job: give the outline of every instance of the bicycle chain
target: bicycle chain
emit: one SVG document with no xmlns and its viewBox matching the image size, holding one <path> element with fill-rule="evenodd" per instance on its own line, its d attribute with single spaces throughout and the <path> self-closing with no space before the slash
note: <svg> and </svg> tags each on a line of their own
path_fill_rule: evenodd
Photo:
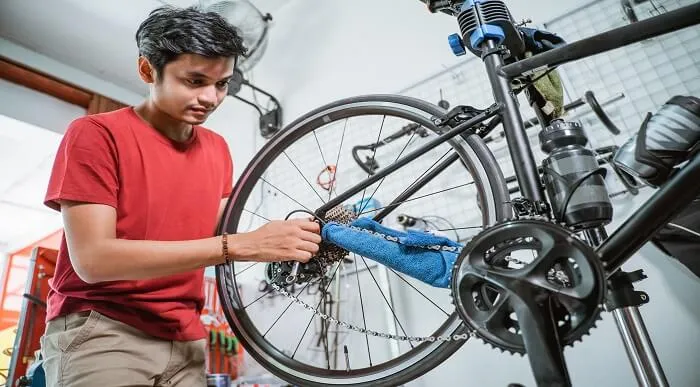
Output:
<svg viewBox="0 0 700 387">
<path fill-rule="evenodd" d="M 475 336 L 474 330 L 467 333 L 447 336 L 423 336 L 421 337 L 397 335 L 379 332 L 359 327 L 337 319 L 332 316 L 319 312 L 317 308 L 301 300 L 276 284 L 271 282 L 271 287 L 277 292 L 292 300 L 292 301 L 310 311 L 315 315 L 338 326 L 364 334 L 398 341 L 421 342 L 440 342 L 458 340 L 466 340 Z M 415 246 L 417 247 L 435 251 L 445 251 L 461 253 L 462 248 L 454 246 L 431 245 L 429 246 Z M 398 238 L 370 230 L 353 226 L 345 225 L 351 229 L 375 235 L 392 242 L 399 242 Z M 518 264 L 527 264 L 524 262 L 507 256 L 505 260 Z"/>
<path fill-rule="evenodd" d="M 476 335 L 471 330 L 469 333 L 446 336 L 425 336 L 421 337 L 411 336 L 403 336 L 379 332 L 359 327 L 337 319 L 332 316 L 319 312 L 317 308 L 299 299 L 298 297 L 291 294 L 274 283 L 271 285 L 273 289 L 321 318 L 334 324 L 345 328 L 351 330 L 367 335 L 400 341 L 419 342 L 432 342 L 439 341 L 439 342 L 456 340 L 466 340 Z"/>
</svg>

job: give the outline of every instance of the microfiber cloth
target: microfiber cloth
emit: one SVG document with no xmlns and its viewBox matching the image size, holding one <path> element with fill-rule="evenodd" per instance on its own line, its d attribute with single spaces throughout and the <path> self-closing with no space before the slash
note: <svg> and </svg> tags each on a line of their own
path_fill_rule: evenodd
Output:
<svg viewBox="0 0 700 387">
<path fill-rule="evenodd" d="M 344 249 L 370 259 L 433 286 L 443 288 L 449 287 L 452 268 L 458 256 L 458 252 L 429 249 L 428 246 L 455 247 L 462 249 L 462 245 L 447 238 L 434 235 L 429 233 L 410 230 L 404 232 L 388 228 L 369 218 L 359 218 L 350 224 L 350 226 L 332 222 L 324 224 L 321 234 L 323 239 Z M 377 235 L 372 232 L 387 235 L 391 240 Z"/>
</svg>

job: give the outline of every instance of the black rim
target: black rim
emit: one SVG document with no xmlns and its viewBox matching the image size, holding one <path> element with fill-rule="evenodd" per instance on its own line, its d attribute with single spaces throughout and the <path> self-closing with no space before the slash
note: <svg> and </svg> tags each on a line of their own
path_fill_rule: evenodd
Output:
<svg viewBox="0 0 700 387">
<path fill-rule="evenodd" d="M 423 343 L 394 359 L 372 366 L 349 371 L 331 370 L 310 366 L 290 358 L 267 341 L 242 307 L 243 305 L 237 291 L 236 275 L 233 266 L 217 266 L 218 286 L 226 316 L 232 328 L 254 357 L 265 366 L 275 368 L 275 372 L 284 379 L 309 382 L 308 378 L 318 379 L 314 383 L 327 383 L 334 379 L 339 382 L 350 379 L 356 379 L 353 383 L 371 383 L 376 386 L 377 381 L 391 379 L 395 384 L 397 374 L 404 374 L 407 379 L 415 377 L 417 372 L 407 372 L 410 365 L 424 365 L 418 368 L 432 368 L 460 347 L 463 342 Z M 316 111 L 324 114 L 313 113 L 301 118 L 289 126 L 297 129 L 283 131 L 276 136 L 262 149 L 244 172 L 227 205 L 221 228 L 230 233 L 235 232 L 239 225 L 245 200 L 249 198 L 258 180 L 270 165 L 282 152 L 304 136 L 324 125 L 347 118 L 366 115 L 388 115 L 419 123 L 430 129 L 434 129 L 432 123 L 421 115 L 399 108 L 388 106 L 368 106 L 346 107 L 345 103 L 368 102 L 372 99 L 353 99 L 329 105 Z M 453 312 L 433 335 L 460 334 L 466 332 L 462 323 L 458 320 L 457 313 Z M 392 97 L 375 102 L 405 103 L 406 98 Z M 494 202 L 505 203 L 505 199 L 500 199 L 494 193 L 488 192 Z M 477 152 L 476 157 L 480 163 L 479 168 L 489 168 L 480 162 L 483 157 Z M 477 183 L 477 192 L 484 196 L 483 185 Z M 497 211 L 497 217 L 502 217 L 506 211 Z M 298 375 L 293 375 L 279 367 L 281 366 Z M 241 204 L 237 206 L 231 205 L 234 201 Z M 488 175 L 500 175 L 499 171 Z M 394 369 L 403 364 L 402 368 Z"/>
</svg>

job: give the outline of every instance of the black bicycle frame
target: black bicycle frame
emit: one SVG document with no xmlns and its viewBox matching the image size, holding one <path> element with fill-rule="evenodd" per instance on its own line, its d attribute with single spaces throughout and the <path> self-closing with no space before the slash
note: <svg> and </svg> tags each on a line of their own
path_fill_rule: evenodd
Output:
<svg viewBox="0 0 700 387">
<path fill-rule="evenodd" d="M 489 52 L 483 59 L 493 90 L 496 103 L 476 116 L 447 131 L 342 193 L 319 208 L 315 213 L 322 218 L 325 213 L 436 147 L 457 136 L 468 132 L 494 115 L 502 124 L 520 190 L 524 198 L 534 202 L 545 202 L 546 198 L 538 170 L 519 109 L 517 98 L 512 92 L 511 79 L 536 70 L 542 70 L 598 54 L 695 25 L 700 24 L 700 2 L 692 5 L 578 41 L 505 66 L 503 56 L 493 41 L 487 40 L 483 48 Z M 618 269 L 659 230 L 696 198 L 700 192 L 700 185 L 694 183 L 700 179 L 700 159 L 696 158 L 687 165 L 605 241 L 598 249 L 609 277 Z M 421 178 L 402 193 L 402 199 L 397 198 L 381 212 L 381 219 L 398 206 L 400 201 L 416 192 L 435 176 L 434 172 Z M 444 162 L 448 165 L 457 159 L 452 155 Z"/>
<path fill-rule="evenodd" d="M 487 41 L 482 46 L 484 61 L 496 101 L 503 108 L 500 113 L 517 180 L 524 198 L 536 203 L 544 201 L 543 187 L 540 181 L 538 170 L 518 107 L 516 98 L 511 91 L 511 82 L 514 78 L 536 71 L 548 70 L 562 64 L 608 51 L 700 23 L 700 2 L 690 6 L 572 43 L 509 65 L 503 65 L 503 51 L 498 49 L 493 41 Z M 657 232 L 694 200 L 700 192 L 700 185 L 696 183 L 700 176 L 700 157 L 695 157 L 659 190 L 621 226 L 597 247 L 608 279 L 617 273 L 623 264 Z M 529 324 L 529 330 L 523 329 L 523 335 L 535 379 L 544 385 L 570 386 L 571 382 L 557 335 L 550 333 L 558 331 L 549 319 L 543 318 L 536 324 Z M 524 313 L 524 322 L 531 323 L 536 319 Z M 550 312 L 545 307 L 542 312 Z"/>
<path fill-rule="evenodd" d="M 496 102 L 506 107 L 502 112 L 504 130 L 513 161 L 517 179 L 524 198 L 534 201 L 542 200 L 543 195 L 536 164 L 525 131 L 515 98 L 511 93 L 510 82 L 513 78 L 536 70 L 541 71 L 569 62 L 595 55 L 695 25 L 700 24 L 700 2 L 667 13 L 581 40 L 511 64 L 503 66 L 501 55 L 496 53 L 485 58 L 485 63 L 494 91 Z M 700 192 L 700 185 L 696 184 L 700 176 L 700 158 L 695 157 L 679 173 L 660 189 L 633 215 L 610 236 L 597 250 L 606 264 L 606 270 L 608 277 L 613 274 L 658 231 L 694 200 Z M 494 47 L 492 43 L 487 47 Z"/>
</svg>

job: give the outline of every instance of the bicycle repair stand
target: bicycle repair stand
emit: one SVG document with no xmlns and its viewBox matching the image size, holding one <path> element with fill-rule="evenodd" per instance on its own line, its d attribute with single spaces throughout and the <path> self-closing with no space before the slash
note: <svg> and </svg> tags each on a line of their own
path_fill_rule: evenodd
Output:
<svg viewBox="0 0 700 387">
<path fill-rule="evenodd" d="M 620 269 L 608 278 L 608 293 L 605 309 L 612 313 L 639 386 L 650 387 L 664 387 L 669 385 L 660 363 L 640 312 L 639 307 L 649 302 L 649 296 L 644 292 L 635 290 L 633 284 L 647 278 L 642 269 L 632 272 L 625 272 Z M 587 231 L 586 236 L 590 243 L 597 247 L 607 236 L 603 228 Z"/>
</svg>

